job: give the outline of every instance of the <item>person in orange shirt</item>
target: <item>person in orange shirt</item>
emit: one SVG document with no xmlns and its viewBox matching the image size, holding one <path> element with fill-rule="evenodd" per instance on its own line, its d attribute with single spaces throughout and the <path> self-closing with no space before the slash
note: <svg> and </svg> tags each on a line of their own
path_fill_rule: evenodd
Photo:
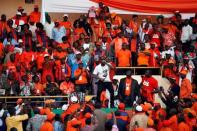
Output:
<svg viewBox="0 0 197 131">
<path fill-rule="evenodd" d="M 70 21 L 68 21 L 68 14 L 64 14 L 63 16 L 63 20 L 60 24 L 65 27 L 66 31 L 66 36 L 70 37 L 71 33 L 72 25 Z"/>
<path fill-rule="evenodd" d="M 83 69 L 83 63 L 79 63 L 78 65 L 78 69 L 76 69 L 74 73 L 75 79 L 76 88 L 77 92 L 80 92 L 85 93 L 87 89 L 88 79 L 87 81 L 88 77 L 88 73 L 86 69 Z"/>
<path fill-rule="evenodd" d="M 70 77 L 71 76 L 67 75 L 66 74 L 65 79 L 60 85 L 60 90 L 61 90 L 63 94 L 70 94 L 74 92 L 75 91 L 75 87 L 74 84 L 70 81 Z"/>
<path fill-rule="evenodd" d="M 178 117 L 178 131 L 190 131 L 189 125 L 186 124 L 185 119 L 183 114 L 180 114 Z"/>
<path fill-rule="evenodd" d="M 39 96 L 43 94 L 44 94 L 44 88 L 43 84 L 40 83 L 40 81 L 39 76 L 35 75 L 34 77 L 33 75 L 33 80 L 34 84 L 33 82 L 34 86 L 34 95 Z"/>
<path fill-rule="evenodd" d="M 119 26 L 117 27 L 121 26 L 122 22 L 122 18 L 115 13 L 112 13 L 111 16 L 112 20 L 112 24 L 115 26 Z"/>
<path fill-rule="evenodd" d="M 75 27 L 73 34 L 74 32 L 73 36 L 74 34 L 74 41 L 78 40 L 80 38 L 80 34 L 82 34 L 86 35 L 86 33 L 84 29 L 79 23 L 78 21 L 76 24 L 76 29 Z"/>
<path fill-rule="evenodd" d="M 55 117 L 55 113 L 54 115 L 52 112 L 47 115 L 47 119 L 42 125 L 40 128 L 40 131 L 54 131 L 53 124 L 52 123 Z"/>
<path fill-rule="evenodd" d="M 7 30 L 8 26 L 6 20 L 6 15 L 4 14 L 1 15 L 0 26 L 0 38 L 2 39 L 6 38 Z"/>
<path fill-rule="evenodd" d="M 61 116 L 62 121 L 65 122 L 66 117 L 68 117 L 68 115 L 73 114 L 75 112 L 81 107 L 79 103 L 78 102 L 78 98 L 75 96 L 71 96 L 68 102 L 69 104 L 69 108 L 68 106 L 67 110 L 64 111 Z"/>
<path fill-rule="evenodd" d="M 125 43 L 122 44 L 122 49 L 117 52 L 117 54 L 116 58 L 117 62 L 116 62 L 119 67 L 127 67 L 131 66 L 131 51 L 127 49 L 127 44 Z"/>
<path fill-rule="evenodd" d="M 59 59 L 57 60 L 65 59 L 67 54 L 66 53 L 62 51 L 62 47 L 58 46 L 57 49 L 57 50 L 58 51 L 54 52 L 53 56 L 54 54 L 54 59 Z"/>
<path fill-rule="evenodd" d="M 80 121 L 75 118 L 72 118 L 74 119 L 70 120 L 67 122 L 66 131 L 79 131 L 80 128 L 82 123 L 80 122 L 82 121 Z"/>
<path fill-rule="evenodd" d="M 71 46 L 71 44 L 70 44 L 68 36 L 63 36 L 62 38 L 62 42 L 64 43 L 57 44 L 59 45 L 57 46 L 62 48 L 62 51 L 67 52 L 67 48 L 70 48 Z"/>
<path fill-rule="evenodd" d="M 190 80 L 186 78 L 186 76 L 188 72 L 186 70 L 182 70 L 180 73 L 180 77 L 182 78 L 180 89 L 180 98 L 182 99 L 186 98 L 190 98 L 191 96 L 192 90 L 192 86 Z"/>
<path fill-rule="evenodd" d="M 29 20 L 30 22 L 34 22 L 35 23 L 40 22 L 41 13 L 39 11 L 38 5 L 35 5 L 34 7 L 34 11 L 30 13 L 30 14 L 29 18 L 30 16 Z"/>
<path fill-rule="evenodd" d="M 3 58 L 4 52 L 3 54 L 4 47 L 2 42 L 0 42 L 0 59 Z"/>
<path fill-rule="evenodd" d="M 114 39 L 113 40 L 111 43 L 111 46 L 115 47 L 114 48 L 114 52 L 115 50 L 114 55 L 116 56 L 118 51 L 122 48 L 122 43 L 127 43 L 128 45 L 128 41 L 127 38 L 125 38 L 121 32 L 117 34 L 119 35 Z"/>
<path fill-rule="evenodd" d="M 10 57 L 10 61 L 7 62 L 6 65 L 9 72 L 16 72 L 16 67 L 15 54 L 11 54 Z"/>
<path fill-rule="evenodd" d="M 145 44 L 143 43 L 141 43 L 140 47 L 140 51 L 138 52 L 138 56 L 137 63 L 138 61 L 138 66 L 149 66 L 150 52 L 150 51 L 145 49 Z"/>
<path fill-rule="evenodd" d="M 169 115 L 171 116 L 168 120 L 164 120 L 163 122 L 163 126 L 171 128 L 173 131 L 177 131 L 178 127 L 178 119 L 176 113 L 177 115 L 177 110 L 174 108 L 173 108 L 169 111 Z"/>
<path fill-rule="evenodd" d="M 132 19 L 129 24 L 129 26 L 133 31 L 134 33 L 138 33 L 139 26 L 137 20 L 138 22 L 138 15 L 134 15 L 133 14 Z"/>
<path fill-rule="evenodd" d="M 160 56 L 161 58 L 160 51 L 158 49 L 157 47 L 156 49 L 156 43 L 152 42 L 150 46 L 151 46 L 150 51 L 150 57 L 149 66 L 154 67 L 159 67 L 159 62 Z"/>
</svg>

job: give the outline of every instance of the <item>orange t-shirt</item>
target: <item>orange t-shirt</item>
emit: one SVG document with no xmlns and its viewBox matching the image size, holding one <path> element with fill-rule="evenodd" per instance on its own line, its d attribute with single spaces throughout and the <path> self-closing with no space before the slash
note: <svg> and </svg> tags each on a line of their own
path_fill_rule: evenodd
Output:
<svg viewBox="0 0 197 131">
<path fill-rule="evenodd" d="M 149 53 L 149 51 L 147 50 L 144 51 L 140 51 L 138 54 L 138 60 L 137 58 L 138 63 L 138 66 L 143 65 L 147 65 L 148 67 L 149 63 L 149 56 L 143 53 Z"/>
<path fill-rule="evenodd" d="M 130 47 L 131 51 L 132 52 L 136 52 L 137 50 L 137 39 L 135 38 L 134 37 L 131 41 Z"/>
<path fill-rule="evenodd" d="M 35 92 L 36 94 L 40 94 L 40 93 L 44 92 L 44 86 L 40 83 L 35 83 L 34 86 Z"/>
<path fill-rule="evenodd" d="M 3 47 L 4 49 L 3 43 L 0 42 L 0 58 L 3 57 Z"/>
<path fill-rule="evenodd" d="M 126 96 L 130 96 L 131 92 L 131 88 L 132 80 L 131 79 L 127 79 L 126 77 L 126 85 L 125 94 Z"/>
<path fill-rule="evenodd" d="M 68 43 L 62 43 L 57 46 L 60 47 L 64 50 L 70 47 L 70 44 Z"/>
<path fill-rule="evenodd" d="M 186 98 L 190 97 L 190 96 L 192 92 L 192 86 L 190 80 L 185 78 L 185 79 L 182 80 L 180 90 L 180 98 Z"/>
<path fill-rule="evenodd" d="M 188 125 L 186 123 L 182 122 L 178 124 L 178 131 L 189 131 L 190 130 Z"/>
<path fill-rule="evenodd" d="M 120 50 L 117 52 L 118 64 L 119 67 L 126 67 L 130 66 L 131 53 L 130 50 L 126 49 L 127 50 L 121 50 L 123 49 Z"/>
<path fill-rule="evenodd" d="M 50 122 L 46 121 L 45 121 L 40 128 L 40 131 L 53 131 L 53 129 L 54 131 L 53 126 Z"/>
<path fill-rule="evenodd" d="M 34 23 L 40 22 L 41 13 L 39 12 L 34 12 L 30 13 L 30 20 L 28 21 L 32 22 L 36 22 Z"/>
<path fill-rule="evenodd" d="M 122 47 L 122 43 L 127 43 L 128 45 L 128 41 L 127 38 L 118 38 L 118 37 L 114 39 L 114 43 L 115 53 L 116 55 L 117 53 Z"/>
<path fill-rule="evenodd" d="M 61 51 L 63 52 L 56 52 L 58 51 L 54 52 L 54 57 L 57 57 L 58 59 L 62 59 L 66 57 L 67 53 L 66 55 L 66 52 Z"/>
<path fill-rule="evenodd" d="M 60 23 L 62 24 L 61 25 L 65 27 L 65 29 L 70 29 L 71 27 L 71 22 L 67 21 L 66 22 L 64 21 Z"/>
<path fill-rule="evenodd" d="M 137 22 L 134 22 L 132 19 L 129 24 L 129 26 L 133 31 L 133 32 L 137 33 L 139 28 Z"/>
<path fill-rule="evenodd" d="M 85 70 L 77 68 L 79 69 L 75 70 L 74 75 L 75 77 L 79 77 L 78 76 L 80 77 L 76 80 L 75 81 L 76 84 L 87 84 L 88 83 L 87 78 L 87 74 Z M 81 74 L 80 76 L 78 75 Z M 81 73 L 82 71 L 82 75 Z"/>
<path fill-rule="evenodd" d="M 163 122 L 164 126 L 171 128 L 173 131 L 177 131 L 178 127 L 178 123 L 177 116 L 175 115 L 169 118 L 171 119 L 167 120 L 166 120 Z"/>
</svg>

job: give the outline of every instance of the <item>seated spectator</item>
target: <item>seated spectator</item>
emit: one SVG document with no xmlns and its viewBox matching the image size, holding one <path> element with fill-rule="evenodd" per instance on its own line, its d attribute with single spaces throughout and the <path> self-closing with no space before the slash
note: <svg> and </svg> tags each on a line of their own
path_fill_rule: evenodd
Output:
<svg viewBox="0 0 197 131">
<path fill-rule="evenodd" d="M 19 131 L 22 131 L 23 129 L 22 125 L 22 121 L 23 121 L 28 119 L 28 115 L 27 114 L 21 115 L 16 115 L 15 112 L 16 112 L 15 108 L 11 107 L 7 109 L 9 110 L 8 111 L 10 115 L 10 116 L 6 118 L 7 131 L 8 130 L 9 130 L 14 127 Z"/>
</svg>

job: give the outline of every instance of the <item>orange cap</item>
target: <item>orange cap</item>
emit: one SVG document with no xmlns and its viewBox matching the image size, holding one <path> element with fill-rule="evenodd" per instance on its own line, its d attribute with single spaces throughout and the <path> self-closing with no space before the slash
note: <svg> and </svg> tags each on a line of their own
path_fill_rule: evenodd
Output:
<svg viewBox="0 0 197 131">
<path fill-rule="evenodd" d="M 86 113 L 85 116 L 85 118 L 91 118 L 91 114 L 90 113 Z"/>
<path fill-rule="evenodd" d="M 78 119 L 73 119 L 72 121 L 71 119 L 71 124 L 72 126 L 81 125 L 81 121 L 77 120 Z"/>
<path fill-rule="evenodd" d="M 118 105 L 118 109 L 123 110 L 125 109 L 125 104 L 123 103 L 121 103 Z"/>
<path fill-rule="evenodd" d="M 187 75 L 188 71 L 187 70 L 184 70 L 180 71 L 180 74 Z"/>
</svg>

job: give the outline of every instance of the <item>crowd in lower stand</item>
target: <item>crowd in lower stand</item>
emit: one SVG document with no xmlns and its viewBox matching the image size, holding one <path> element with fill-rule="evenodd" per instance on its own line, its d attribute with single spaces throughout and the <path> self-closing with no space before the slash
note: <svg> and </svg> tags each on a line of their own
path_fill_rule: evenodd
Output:
<svg viewBox="0 0 197 131">
<path fill-rule="evenodd" d="M 0 23 L 0 96 L 60 96 L 60 98 L 51 99 L 47 99 L 44 104 L 37 102 L 37 104 L 33 103 L 28 99 L 18 99 L 15 105 L 7 104 L 1 98 L 0 111 L 0 131 L 80 131 L 157 131 L 197 131 L 196 115 L 197 111 L 197 98 L 196 91 L 197 75 L 195 66 L 197 62 L 196 54 L 197 44 L 197 14 L 192 18 L 183 20 L 180 13 L 177 10 L 172 18 L 165 18 L 161 15 L 156 17 L 155 21 L 152 20 L 153 16 L 148 16 L 141 21 L 138 15 L 132 15 L 131 19 L 126 19 L 122 17 L 114 12 L 110 12 L 108 7 L 99 2 L 99 7 L 91 7 L 86 14 L 82 15 L 77 19 L 73 23 L 69 21 L 69 14 L 64 14 L 61 20 L 52 20 L 49 14 L 46 12 L 46 24 L 40 23 L 40 12 L 38 6 L 34 6 L 34 11 L 28 15 L 24 11 L 23 7 L 18 7 L 16 15 L 8 19 L 2 13 Z M 127 76 L 119 80 L 113 78 L 116 72 L 116 67 L 162 67 L 163 79 L 169 80 L 170 86 L 166 92 L 163 87 L 158 85 L 158 81 L 152 76 L 153 72 L 147 69 L 140 82 L 132 77 L 132 71 L 128 70 L 122 73 Z M 156 93 L 164 104 L 164 108 L 160 103 L 155 103 L 155 95 Z M 57 104 L 59 100 L 62 100 L 61 96 L 69 96 L 68 101 Z M 114 109 L 107 113 L 106 108 Z M 55 113 L 53 109 L 60 110 Z"/>
</svg>

